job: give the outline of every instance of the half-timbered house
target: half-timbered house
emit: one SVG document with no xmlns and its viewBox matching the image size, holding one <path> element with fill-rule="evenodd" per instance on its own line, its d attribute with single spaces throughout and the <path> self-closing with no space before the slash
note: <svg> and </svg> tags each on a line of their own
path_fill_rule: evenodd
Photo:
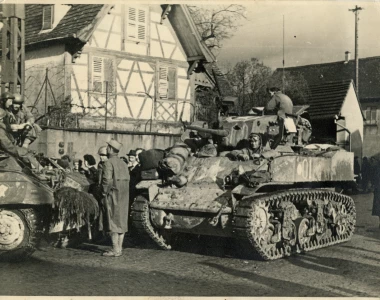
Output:
<svg viewBox="0 0 380 300">
<path fill-rule="evenodd" d="M 25 93 L 27 104 L 40 113 L 46 113 L 50 107 L 57 106 L 68 102 L 71 107 L 71 113 L 78 113 L 85 117 L 78 119 L 79 127 L 115 130 L 138 131 L 155 131 L 173 133 L 178 133 L 180 129 L 180 121 L 191 121 L 195 115 L 195 87 L 202 82 L 195 82 L 195 72 L 204 72 L 203 63 L 215 62 L 215 57 L 205 45 L 196 29 L 186 5 L 162 5 L 128 3 L 111 5 L 68 5 L 62 4 L 26 5 L 26 73 L 26 86 Z"/>
</svg>

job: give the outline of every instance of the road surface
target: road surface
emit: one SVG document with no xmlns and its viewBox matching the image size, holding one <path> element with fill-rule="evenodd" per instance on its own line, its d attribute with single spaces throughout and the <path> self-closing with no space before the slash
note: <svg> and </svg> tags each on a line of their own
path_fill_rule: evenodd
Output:
<svg viewBox="0 0 380 300">
<path fill-rule="evenodd" d="M 255 296 L 306 296 L 310 297 L 345 296 L 378 297 L 380 293 L 380 231 L 377 218 L 371 216 L 372 194 L 353 195 L 357 208 L 357 228 L 353 239 L 349 242 L 285 259 L 269 262 L 250 260 L 239 257 L 227 246 L 225 251 L 222 246 L 223 240 L 209 238 L 207 243 L 201 245 L 194 243 L 180 251 L 164 251 L 136 248 L 127 239 L 123 257 L 117 258 L 102 257 L 101 253 L 107 245 L 84 244 L 79 248 L 59 249 L 50 247 L 47 252 L 37 251 L 28 262 L 16 263 L 0 263 L 1 295 L 35 296 L 39 295 L 74 296 Z"/>
</svg>

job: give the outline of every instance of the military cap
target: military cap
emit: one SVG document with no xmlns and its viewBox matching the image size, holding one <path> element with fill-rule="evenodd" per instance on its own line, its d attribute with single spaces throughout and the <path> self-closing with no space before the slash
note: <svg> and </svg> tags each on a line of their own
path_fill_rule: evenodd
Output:
<svg viewBox="0 0 380 300">
<path fill-rule="evenodd" d="M 20 105 L 24 103 L 24 100 L 21 94 L 17 93 L 15 93 L 14 96 L 13 104 L 18 104 Z"/>
<path fill-rule="evenodd" d="M 101 146 L 103 147 L 100 147 L 98 151 L 98 155 L 107 155 L 107 147 L 105 146 Z"/>
<path fill-rule="evenodd" d="M 112 139 L 108 142 L 107 143 L 108 145 L 115 149 L 119 151 L 121 149 L 122 145 L 122 144 L 117 141 L 118 140 Z"/>
</svg>

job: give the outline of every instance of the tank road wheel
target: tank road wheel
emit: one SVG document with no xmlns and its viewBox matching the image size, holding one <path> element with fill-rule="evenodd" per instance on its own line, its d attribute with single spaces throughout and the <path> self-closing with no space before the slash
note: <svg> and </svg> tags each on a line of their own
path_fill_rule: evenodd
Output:
<svg viewBox="0 0 380 300">
<path fill-rule="evenodd" d="M 332 191 L 321 189 L 303 189 L 286 191 L 255 197 L 250 197 L 239 201 L 235 209 L 233 219 L 234 232 L 238 238 L 242 239 L 249 243 L 263 260 L 272 260 L 286 256 L 299 251 L 309 251 L 347 241 L 351 238 L 354 231 L 356 219 L 355 207 L 352 198 Z"/>
<path fill-rule="evenodd" d="M 297 229 L 297 236 L 298 244 L 300 249 L 304 249 L 306 244 L 307 245 L 310 241 L 311 239 L 310 234 L 311 226 L 309 219 L 305 218 L 300 218 L 295 221 L 295 222 Z"/>
<path fill-rule="evenodd" d="M 170 235 L 168 231 L 160 228 L 156 228 L 151 221 L 150 216 L 149 203 L 147 199 L 140 195 L 136 197 L 134 202 L 133 202 L 131 210 L 132 224 L 136 230 L 136 238 L 138 239 L 142 238 L 145 241 L 149 242 L 160 249 L 167 250 L 171 250 L 170 239 Z"/>
<path fill-rule="evenodd" d="M 234 227 L 234 231 L 238 237 L 249 242 L 261 259 L 268 260 L 273 260 L 281 257 L 285 255 L 284 249 L 280 248 L 278 244 L 281 240 L 281 225 L 278 221 L 273 223 L 269 222 L 269 214 L 268 210 L 269 206 L 265 200 L 259 199 L 261 200 L 241 200 L 236 208 L 233 221 Z"/>
<path fill-rule="evenodd" d="M 7 260 L 17 260 L 25 258 L 31 255 L 35 251 L 34 247 L 36 240 L 36 228 L 37 220 L 36 215 L 33 209 L 24 209 L 16 210 L 0 209 L 0 258 Z"/>
</svg>

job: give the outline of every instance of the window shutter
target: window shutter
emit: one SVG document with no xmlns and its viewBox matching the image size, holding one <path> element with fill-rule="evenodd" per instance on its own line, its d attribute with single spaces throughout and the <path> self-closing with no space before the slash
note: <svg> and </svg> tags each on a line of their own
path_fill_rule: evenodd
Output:
<svg viewBox="0 0 380 300">
<path fill-rule="evenodd" d="M 144 9 L 133 7 L 128 7 L 126 12 L 127 16 L 126 25 L 125 32 L 126 30 L 126 39 L 138 41 L 146 41 L 147 33 L 146 34 L 147 28 L 147 11 Z"/>
<path fill-rule="evenodd" d="M 42 30 L 52 29 L 54 21 L 54 6 L 52 5 L 47 5 L 43 7 L 43 18 L 42 22 L 43 22 L 42 26 Z"/>
<path fill-rule="evenodd" d="M 145 41 L 146 37 L 146 11 L 144 10 L 139 9 L 138 12 L 138 29 L 137 33 L 139 41 L 140 40 Z"/>
<path fill-rule="evenodd" d="M 128 7 L 127 18 L 127 29 L 126 27 L 127 38 L 131 39 L 135 39 L 137 38 L 137 34 L 136 13 L 136 8 L 132 7 Z"/>
<path fill-rule="evenodd" d="M 376 108 L 372 108 L 371 113 L 371 123 L 376 123 L 376 112 L 377 114 Z"/>
<path fill-rule="evenodd" d="M 108 93 L 114 93 L 115 91 L 115 82 L 114 75 L 113 60 L 109 58 L 105 58 L 104 61 L 104 82 L 103 91 L 105 94 L 106 90 L 106 82 L 108 82 Z"/>
<path fill-rule="evenodd" d="M 176 69 L 174 68 L 168 68 L 168 99 L 175 99 L 176 97 Z"/>
<path fill-rule="evenodd" d="M 158 92 L 159 92 L 160 99 L 168 99 L 168 67 L 160 67 L 159 70 L 159 88 Z"/>
<path fill-rule="evenodd" d="M 93 57 L 93 71 L 92 69 L 93 92 L 95 92 L 102 93 L 103 77 L 103 59 L 100 57 Z"/>
</svg>

